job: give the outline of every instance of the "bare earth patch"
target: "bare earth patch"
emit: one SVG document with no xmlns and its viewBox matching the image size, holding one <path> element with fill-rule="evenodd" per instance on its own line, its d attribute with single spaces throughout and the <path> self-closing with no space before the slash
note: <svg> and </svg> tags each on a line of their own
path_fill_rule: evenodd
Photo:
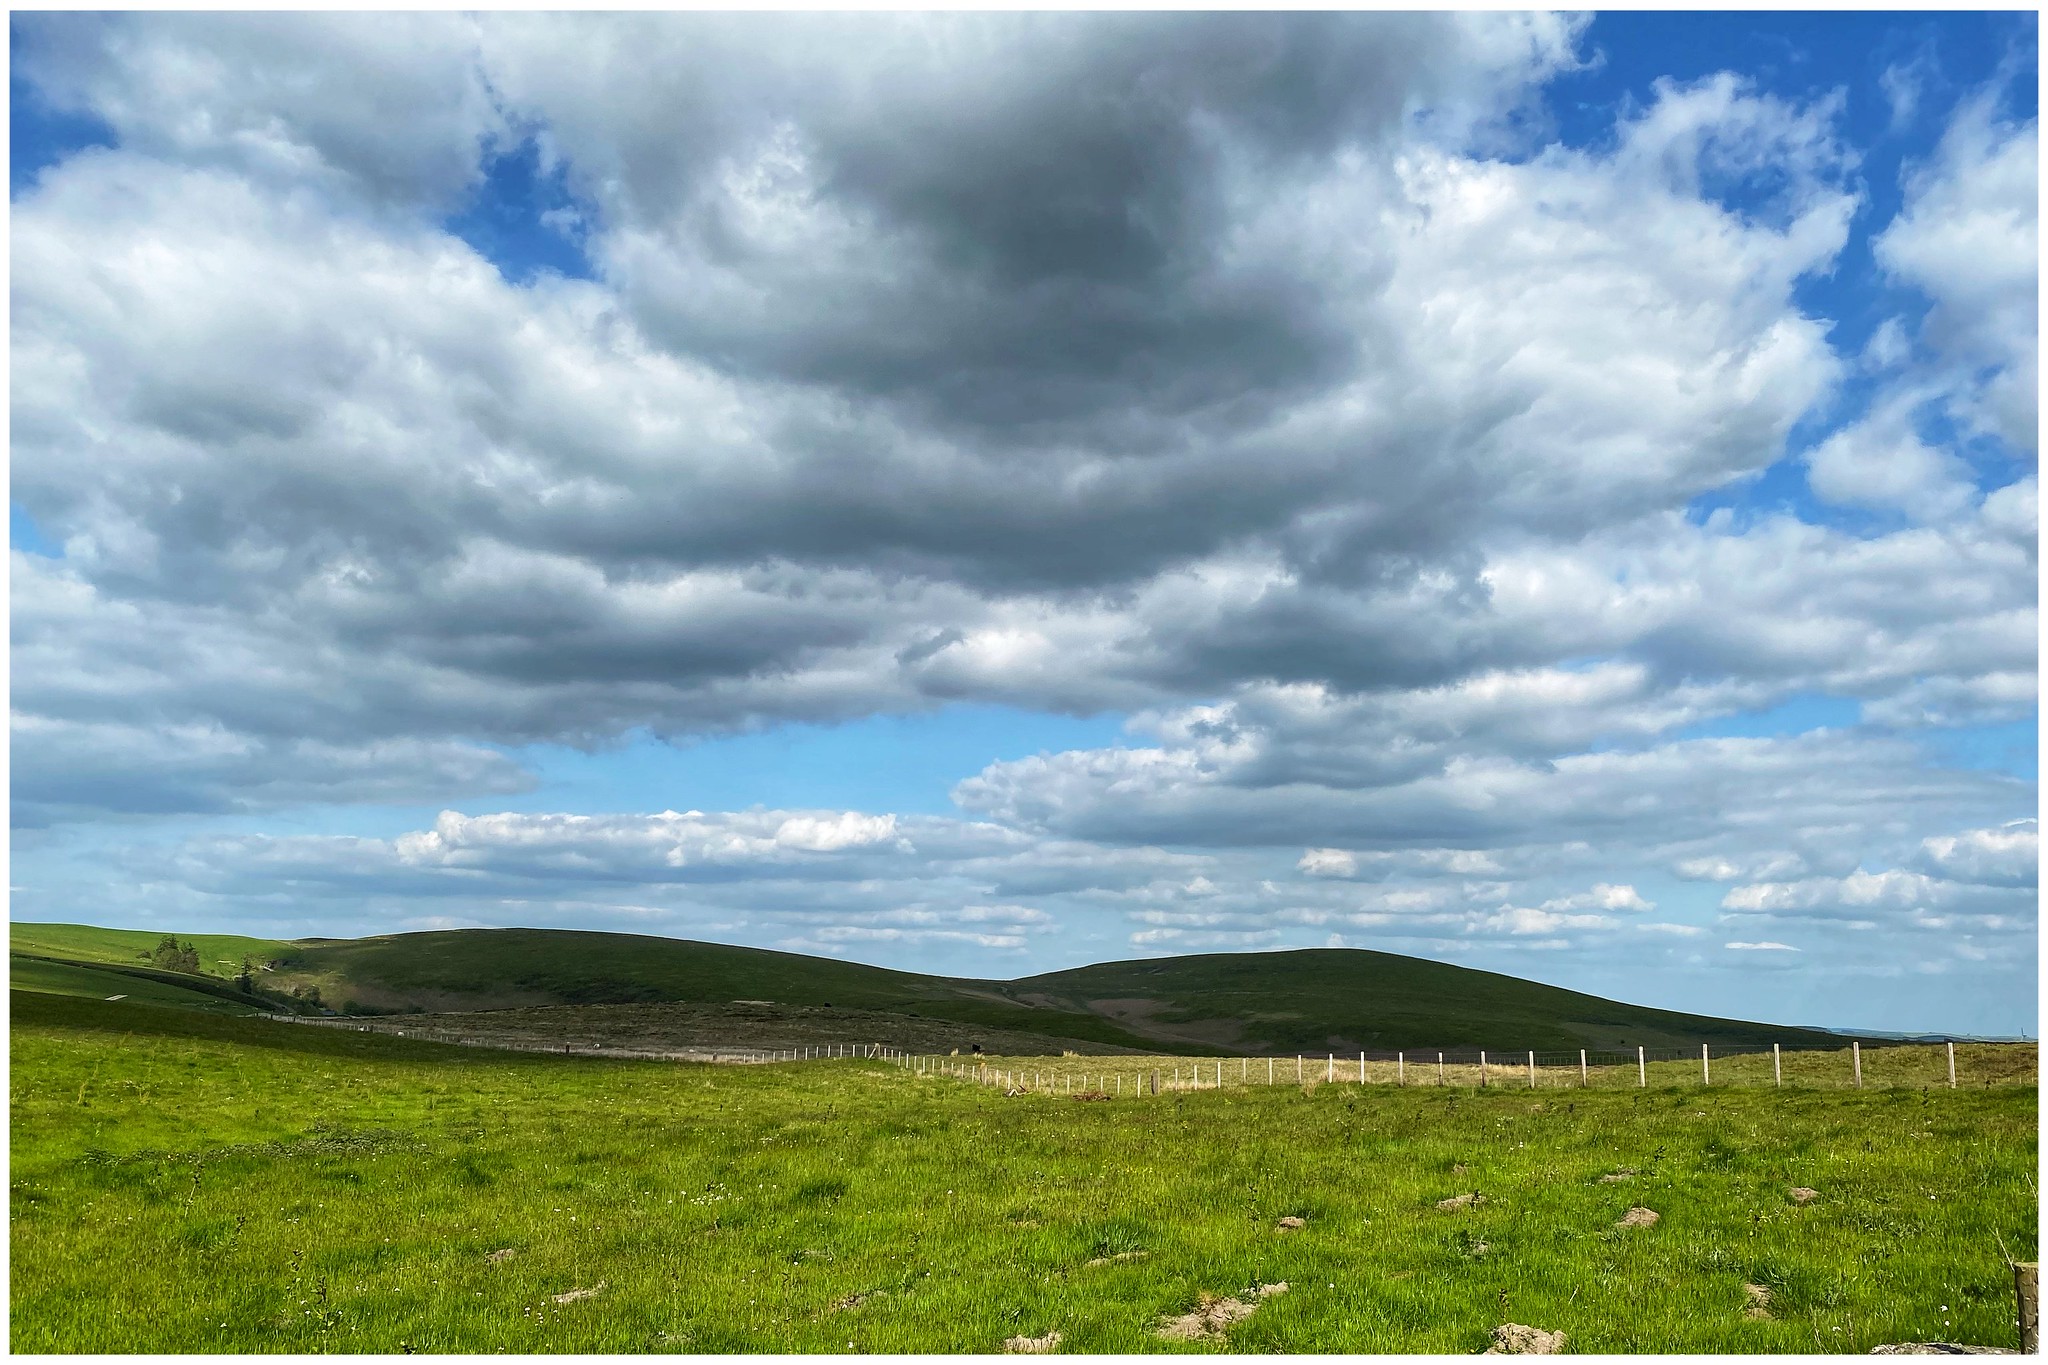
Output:
<svg viewBox="0 0 2048 1365">
<path fill-rule="evenodd" d="M 551 1301 L 556 1304 L 567 1304 L 597 1297 L 604 1292 L 607 1287 L 606 1283 L 600 1282 L 596 1287 L 575 1289 L 551 1296 Z"/>
<path fill-rule="evenodd" d="M 1456 1211 L 1486 1203 L 1484 1194 L 1475 1192 L 1455 1196 L 1438 1201 L 1436 1206 L 1439 1210 Z"/>
<path fill-rule="evenodd" d="M 501 1263 L 518 1255 L 515 1248 L 502 1248 L 486 1253 L 484 1259 L 489 1263 Z"/>
<path fill-rule="evenodd" d="M 1793 1187 L 1789 1192 L 1789 1196 L 1795 1203 L 1803 1205 L 1811 1202 L 1819 1197 L 1819 1191 L 1808 1187 Z"/>
<path fill-rule="evenodd" d="M 1660 1214 L 1643 1206 L 1631 1207 L 1615 1226 L 1619 1228 L 1626 1229 L 1654 1226 L 1660 1219 Z"/>
<path fill-rule="evenodd" d="M 1549 1331 L 1521 1324 L 1507 1323 L 1494 1329 L 1492 1344 L 1482 1353 L 1489 1354 L 1552 1354 L 1561 1352 L 1565 1342 L 1565 1333 L 1561 1331 Z"/>
<path fill-rule="evenodd" d="M 1887 1355 L 1910 1354 L 2020 1354 L 2015 1349 L 1948 1343 L 1902 1343 L 1878 1345 L 1871 1350 L 1870 1354 Z"/>
<path fill-rule="evenodd" d="M 1040 1337 L 1014 1336 L 1005 1340 L 1003 1344 L 1003 1352 L 1025 1354 L 1053 1352 L 1063 1338 L 1057 1330 L 1051 1331 Z"/>
<path fill-rule="evenodd" d="M 1144 1260 L 1151 1254 L 1148 1250 L 1136 1249 L 1093 1258 L 1084 1264 L 1088 1267 L 1094 1267 Z"/>
<path fill-rule="evenodd" d="M 1632 1180 L 1637 1173 L 1632 1169 L 1625 1168 L 1600 1176 L 1599 1183 L 1620 1183 Z"/>
<path fill-rule="evenodd" d="M 1771 1292 L 1767 1286 L 1747 1282 L 1744 1286 L 1747 1301 L 1743 1316 L 1753 1320 L 1768 1320 L 1772 1318 L 1771 1307 Z"/>
<path fill-rule="evenodd" d="M 1285 1216 L 1278 1220 L 1276 1230 L 1283 1233 L 1300 1230 L 1305 1227 L 1305 1219 L 1297 1216 Z"/>
<path fill-rule="evenodd" d="M 1256 1286 L 1243 1296 L 1223 1297 L 1202 1293 L 1195 1308 L 1188 1313 L 1167 1319 L 1157 1331 L 1161 1339 L 1172 1341 L 1208 1341 L 1222 1338 L 1231 1324 L 1249 1317 L 1262 1299 L 1286 1292 L 1289 1285 L 1281 1283 Z"/>
<path fill-rule="evenodd" d="M 885 1291 L 877 1290 L 867 1290 L 850 1294 L 834 1302 L 832 1306 L 833 1311 L 851 1311 L 870 1299 L 885 1296 Z"/>
</svg>

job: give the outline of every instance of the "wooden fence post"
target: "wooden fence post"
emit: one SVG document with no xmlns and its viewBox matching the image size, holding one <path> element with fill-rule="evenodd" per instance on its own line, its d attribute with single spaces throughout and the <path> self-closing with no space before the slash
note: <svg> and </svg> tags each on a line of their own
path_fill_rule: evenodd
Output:
<svg viewBox="0 0 2048 1365">
<path fill-rule="evenodd" d="M 1326 1083 L 1330 1083 L 1334 1081 L 1334 1052 L 1328 1055 L 1326 1070 Z"/>
<path fill-rule="evenodd" d="M 1480 1075 L 1479 1084 L 1481 1088 L 1485 1087 L 1487 1079 L 1487 1063 L 1485 1050 L 1481 1048 L 1479 1059 Z"/>
<path fill-rule="evenodd" d="M 1702 1043 L 1702 1061 L 1703 1085 L 1711 1085 L 1708 1044 Z"/>
<path fill-rule="evenodd" d="M 1580 1052 L 1582 1089 L 1589 1085 L 1588 1073 L 1587 1050 L 1582 1048 Z"/>
<path fill-rule="evenodd" d="M 1852 1041 L 1852 1064 L 1854 1072 L 1854 1080 L 1856 1088 L 1862 1088 L 1862 1075 L 1860 1061 L 1860 1042 Z"/>
<path fill-rule="evenodd" d="M 1437 1054 L 1438 1070 L 1438 1082 L 1440 1087 L 1445 1084 L 1444 1065 L 1444 1055 L 1440 1050 Z"/>
<path fill-rule="evenodd" d="M 1274 1082 L 1274 1058 L 1268 1057 L 1268 1083 L 1270 1087 Z"/>
<path fill-rule="evenodd" d="M 1773 1043 L 1774 1085 L 1782 1088 L 1781 1052 L 1779 1044 Z"/>
<path fill-rule="evenodd" d="M 1645 1049 L 1639 1045 L 1638 1051 L 1639 1069 L 1639 1088 L 1646 1088 L 1646 1076 Z"/>
<path fill-rule="evenodd" d="M 1948 1086 L 1952 1089 L 1956 1089 L 1955 1054 L 1955 1046 L 1952 1041 L 1947 1043 L 1947 1064 Z"/>
<path fill-rule="evenodd" d="M 1359 1083 L 1363 1086 L 1366 1081 L 1366 1054 L 1361 1051 L 1359 1066 Z"/>
<path fill-rule="evenodd" d="M 1405 1086 L 1405 1052 L 1397 1052 L 1397 1086 Z"/>
<path fill-rule="evenodd" d="M 1303 1060 L 1303 1055 L 1297 1054 L 1297 1084 L 1300 1084 L 1303 1078 L 1302 1072 Z"/>
<path fill-rule="evenodd" d="M 1536 1088 L 1537 1083 L 1536 1078 L 1536 1070 L 1533 1050 L 1528 1051 L 1528 1058 L 1529 1078 L 1530 1088 Z"/>
<path fill-rule="evenodd" d="M 2018 1319 L 2021 1353 L 2031 1355 L 2039 1352 L 2038 1315 L 2038 1262 L 2020 1262 L 2013 1265 L 2018 1306 Z"/>
</svg>

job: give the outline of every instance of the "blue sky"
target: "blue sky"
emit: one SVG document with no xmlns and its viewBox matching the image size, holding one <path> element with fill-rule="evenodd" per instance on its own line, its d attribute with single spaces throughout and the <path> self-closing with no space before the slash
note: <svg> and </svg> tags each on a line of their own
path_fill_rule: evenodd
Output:
<svg viewBox="0 0 2048 1365">
<path fill-rule="evenodd" d="M 2032 1029 L 2035 997 L 2034 410 L 2034 264 L 2035 16 L 1634 13 L 1596 16 L 958 16 L 947 19 L 419 16 L 402 55 L 369 17 L 24 16 L 13 19 L 16 915 L 299 934 L 537 921 L 748 942 L 932 970 L 1006 976 L 1110 956 L 1351 944 L 1466 962 L 1652 1004 L 1865 1028 Z M 1018 61 L 976 68 L 992 33 Z"/>
</svg>

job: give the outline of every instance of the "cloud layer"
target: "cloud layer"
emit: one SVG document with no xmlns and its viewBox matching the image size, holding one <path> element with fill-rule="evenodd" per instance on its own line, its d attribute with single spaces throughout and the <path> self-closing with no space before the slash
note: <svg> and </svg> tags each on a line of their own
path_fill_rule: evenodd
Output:
<svg viewBox="0 0 2048 1365">
<path fill-rule="evenodd" d="M 63 157 L 14 199 L 13 499 L 61 554 L 13 553 L 15 820 L 57 887 L 105 830 L 178 829 L 118 843 L 160 905 L 311 905 L 333 895 L 488 922 L 523 904 L 816 946 L 1097 942 L 1157 949 L 1321 940 L 1636 942 L 1683 955 L 1725 917 L 1731 950 L 1779 949 L 1757 919 L 1960 929 L 1980 953 L 2031 953 L 2031 781 L 1942 763 L 1939 734 L 2030 721 L 2036 696 L 2035 125 L 1993 87 L 1959 102 L 1879 223 L 1841 96 L 1793 98 L 1736 73 L 1654 82 L 1589 141 L 1557 138 L 1546 90 L 1590 63 L 1583 19 L 1523 15 L 605 16 L 138 16 L 24 16 L 19 67 L 38 100 L 103 122 L 116 144 Z M 808 808 L 698 814 L 492 813 L 540 780 L 519 751 L 923 712 L 956 701 L 1130 717 L 1132 743 L 961 772 L 955 818 Z M 554 188 L 521 231 L 589 267 L 574 278 L 482 254 L 450 226 L 522 156 Z M 269 813 L 350 806 L 463 807 L 384 837 L 248 832 Z M 1857 244 L 1874 263 L 1875 337 L 1852 354 L 1819 303 Z M 1846 719 L 1748 735 L 1742 720 L 1818 697 Z M 1723 894 L 1674 910 L 1649 878 Z"/>
</svg>

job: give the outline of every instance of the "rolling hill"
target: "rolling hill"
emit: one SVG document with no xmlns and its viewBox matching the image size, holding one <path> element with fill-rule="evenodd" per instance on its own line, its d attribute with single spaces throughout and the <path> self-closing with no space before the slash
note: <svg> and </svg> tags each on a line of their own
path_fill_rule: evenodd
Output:
<svg viewBox="0 0 2048 1365">
<path fill-rule="evenodd" d="M 316 987 L 328 1006 L 356 1012 L 465 1012 L 604 1005 L 786 1006 L 904 1017 L 957 1029 L 964 1043 L 979 1029 L 1041 1038 L 1047 1050 L 1138 1049 L 1198 1055 L 1475 1047 L 1551 1049 L 1829 1043 L 1842 1041 L 1818 1030 L 1722 1019 L 1622 1003 L 1496 973 L 1368 950 L 1320 949 L 1104 963 L 1010 981 L 931 976 L 784 952 L 639 935 L 540 929 L 476 929 L 290 942 L 191 935 L 224 978 L 246 953 L 268 968 L 261 981 L 271 991 Z M 66 925 L 11 925 L 15 952 L 105 966 L 144 953 L 161 934 Z M 219 1001 L 220 980 L 204 975 L 187 983 Z"/>
</svg>

